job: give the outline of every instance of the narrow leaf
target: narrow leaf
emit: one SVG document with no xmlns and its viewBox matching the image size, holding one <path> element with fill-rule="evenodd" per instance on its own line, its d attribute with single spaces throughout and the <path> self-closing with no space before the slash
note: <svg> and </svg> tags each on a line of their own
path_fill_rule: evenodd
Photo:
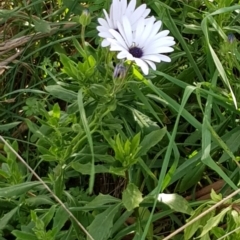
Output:
<svg viewBox="0 0 240 240">
<path fill-rule="evenodd" d="M 37 186 L 41 185 L 41 183 L 39 182 L 27 182 L 23 183 L 15 185 L 9 187 L 1 188 L 0 191 L 0 197 L 11 197 L 15 196 L 19 197 L 22 194 L 32 189 Z"/>
<path fill-rule="evenodd" d="M 161 141 L 164 136 L 165 136 L 166 132 L 166 128 L 164 126 L 164 128 L 157 130 L 153 131 L 144 137 L 144 138 L 140 144 L 141 148 L 137 155 L 138 157 L 141 156 L 145 155 L 148 151 L 151 148 Z"/>
<path fill-rule="evenodd" d="M 110 239 L 110 236 L 111 230 L 113 226 L 113 220 L 119 209 L 121 205 L 120 203 L 113 205 L 108 208 L 103 212 L 97 215 L 92 223 L 89 225 L 88 230 L 93 239 L 102 240 Z"/>
<path fill-rule="evenodd" d="M 3 230 L 11 219 L 15 214 L 18 210 L 19 208 L 18 206 L 16 207 L 6 214 L 0 219 L 0 230 Z"/>
</svg>

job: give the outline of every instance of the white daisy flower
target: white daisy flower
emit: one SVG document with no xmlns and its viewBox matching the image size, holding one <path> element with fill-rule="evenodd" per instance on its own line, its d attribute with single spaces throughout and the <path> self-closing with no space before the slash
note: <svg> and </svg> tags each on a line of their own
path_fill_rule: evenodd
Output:
<svg viewBox="0 0 240 240">
<path fill-rule="evenodd" d="M 153 17 L 146 19 L 141 18 L 138 22 L 136 27 L 136 31 L 133 31 L 131 24 L 129 20 L 126 16 L 123 16 L 121 21 L 117 22 L 118 31 L 111 29 L 109 31 L 114 38 L 106 38 L 111 44 L 110 51 L 119 51 L 117 58 L 122 59 L 126 58 L 128 60 L 134 61 L 142 70 L 146 76 L 149 72 L 149 65 L 152 69 L 156 70 L 156 66 L 154 62 L 160 63 L 162 61 L 167 62 L 171 62 L 171 59 L 163 53 L 168 53 L 173 51 L 172 47 L 175 43 L 174 38 L 170 36 L 166 36 L 169 34 L 169 30 L 159 31 L 162 24 L 161 20 L 155 22 L 155 18 Z"/>
<path fill-rule="evenodd" d="M 113 37 L 109 31 L 111 29 L 117 30 L 118 32 L 118 27 L 117 23 L 122 19 L 122 16 L 126 16 L 128 18 L 131 25 L 133 31 L 136 29 L 137 23 L 140 18 L 144 18 L 147 17 L 150 12 L 150 9 L 147 9 L 145 4 L 140 5 L 139 7 L 135 9 L 136 5 L 136 0 L 131 0 L 127 6 L 127 0 L 113 0 L 110 9 L 110 14 L 107 13 L 105 9 L 103 9 L 104 15 L 105 15 L 105 19 L 101 18 L 98 19 L 99 24 L 101 25 L 97 27 L 97 29 L 100 37 L 104 38 L 101 44 L 102 48 L 110 45 L 110 42 L 106 39 L 109 38 L 113 38 Z"/>
</svg>

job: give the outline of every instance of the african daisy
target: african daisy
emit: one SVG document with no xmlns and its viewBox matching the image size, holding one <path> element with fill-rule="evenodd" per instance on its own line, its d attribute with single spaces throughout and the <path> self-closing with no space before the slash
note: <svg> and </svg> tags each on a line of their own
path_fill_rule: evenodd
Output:
<svg viewBox="0 0 240 240">
<path fill-rule="evenodd" d="M 136 0 L 131 0 L 128 5 L 126 0 L 113 0 L 110 9 L 110 13 L 108 14 L 104 8 L 103 10 L 105 17 L 105 19 L 101 18 L 98 19 L 100 26 L 97 27 L 98 32 L 99 31 L 98 35 L 103 38 L 103 40 L 101 44 L 102 47 L 106 47 L 110 45 L 110 42 L 106 39 L 109 38 L 113 38 L 113 37 L 109 31 L 111 29 L 118 31 L 118 27 L 117 23 L 122 19 L 122 16 L 126 16 L 128 18 L 131 25 L 131 29 L 134 31 L 136 29 L 137 23 L 140 18 L 143 18 L 147 17 L 150 12 L 150 9 L 147 9 L 145 4 L 140 5 L 139 7 L 135 9 L 136 5 Z"/>
<path fill-rule="evenodd" d="M 110 50 L 119 52 L 117 56 L 118 59 L 124 59 L 134 61 L 141 69 L 146 76 L 149 72 L 149 65 L 152 69 L 156 70 L 156 66 L 154 62 L 160 63 L 162 61 L 170 63 L 171 59 L 163 53 L 168 53 L 173 51 L 172 47 L 175 43 L 174 38 L 170 36 L 166 36 L 169 34 L 169 30 L 159 31 L 162 24 L 161 20 L 156 22 L 154 17 L 146 19 L 141 18 L 139 19 L 136 27 L 136 31 L 133 30 L 130 20 L 124 15 L 121 20 L 117 22 L 118 31 L 111 29 L 109 31 L 114 38 L 106 38 L 111 44 Z"/>
</svg>

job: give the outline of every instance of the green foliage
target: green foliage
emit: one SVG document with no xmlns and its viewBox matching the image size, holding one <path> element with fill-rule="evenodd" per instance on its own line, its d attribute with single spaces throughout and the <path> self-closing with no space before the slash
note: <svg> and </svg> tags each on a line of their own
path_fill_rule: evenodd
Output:
<svg viewBox="0 0 240 240">
<path fill-rule="evenodd" d="M 234 208 L 239 204 L 239 200 L 232 201 L 232 200 L 228 201 L 224 206 L 216 211 L 212 211 L 208 210 L 212 205 L 222 199 L 221 195 L 217 195 L 212 189 L 211 195 L 212 201 L 208 201 L 197 208 L 192 215 L 188 220 L 189 221 L 197 217 L 200 213 L 204 211 L 208 211 L 207 215 L 199 219 L 194 223 L 185 229 L 184 239 L 189 240 L 187 239 L 192 239 L 194 235 L 198 235 L 199 239 L 206 239 L 207 236 L 210 239 L 218 239 L 226 235 L 226 233 L 233 231 L 231 239 L 235 239 L 239 237 L 239 231 L 234 232 L 235 229 L 239 227 L 239 215 Z M 226 221 L 228 223 L 225 230 L 222 230 L 221 223 Z"/>
<path fill-rule="evenodd" d="M 116 54 L 100 46 L 101 39 L 97 35 L 97 19 L 103 15 L 102 9 L 109 10 L 110 2 L 101 0 L 93 1 L 47 1 L 39 0 L 28 4 L 24 1 L 7 1 L 0 3 L 0 134 L 47 185 L 51 192 L 39 182 L 7 145 L 0 143 L 0 239 L 46 239 L 50 240 L 101 239 L 161 239 L 193 219 L 198 219 L 171 239 L 240 239 L 239 199 L 232 198 L 212 211 L 208 210 L 239 186 L 239 136 L 240 131 L 239 120 L 240 89 L 239 80 L 240 71 L 239 24 L 240 1 L 233 0 L 199 1 L 145 1 L 153 15 L 164 23 L 162 29 L 169 29 L 176 42 L 175 51 L 170 55 L 171 63 L 158 63 L 156 71 L 151 71 L 149 76 L 143 76 L 138 67 L 127 63 L 120 63 L 116 58 Z M 214 190 L 199 198 L 201 191 L 219 179 L 225 182 L 217 189 L 218 195 Z M 124 68 L 123 73 L 114 76 L 114 66 L 120 64 Z M 208 212 L 203 218 L 197 218 L 204 211 Z M 65 208 L 69 209 L 75 218 L 69 216 Z"/>
</svg>

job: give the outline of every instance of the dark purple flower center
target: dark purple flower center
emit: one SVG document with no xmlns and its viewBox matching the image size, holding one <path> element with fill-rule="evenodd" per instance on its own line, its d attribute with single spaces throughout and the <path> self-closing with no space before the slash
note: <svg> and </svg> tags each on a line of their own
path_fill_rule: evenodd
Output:
<svg viewBox="0 0 240 240">
<path fill-rule="evenodd" d="M 137 58 L 141 58 L 143 55 L 143 50 L 142 49 L 135 46 L 129 49 L 129 54 L 130 52 L 133 56 L 133 57 Z"/>
</svg>

